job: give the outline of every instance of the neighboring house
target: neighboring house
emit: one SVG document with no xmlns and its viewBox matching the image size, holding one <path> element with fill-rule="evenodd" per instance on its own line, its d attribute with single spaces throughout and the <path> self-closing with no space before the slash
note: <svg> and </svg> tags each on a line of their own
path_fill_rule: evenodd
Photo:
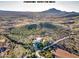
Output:
<svg viewBox="0 0 79 59">
<path fill-rule="evenodd" d="M 1 55 L 2 54 L 9 50 L 9 48 L 11 48 L 10 42 L 11 44 L 10 40 L 7 39 L 4 35 L 0 35 L 0 57 Z"/>
<path fill-rule="evenodd" d="M 0 53 L 5 51 L 6 49 L 6 47 L 4 47 L 5 41 L 6 43 L 5 37 L 4 39 L 2 35 L 0 38 Z"/>
<path fill-rule="evenodd" d="M 79 58 L 79 56 L 76 55 L 68 52 L 64 50 L 57 48 L 55 52 L 51 52 L 55 55 L 56 58 Z"/>
</svg>

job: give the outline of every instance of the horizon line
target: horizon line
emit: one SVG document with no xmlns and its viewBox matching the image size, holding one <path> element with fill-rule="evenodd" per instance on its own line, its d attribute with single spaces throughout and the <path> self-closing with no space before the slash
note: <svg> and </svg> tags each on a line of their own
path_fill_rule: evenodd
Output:
<svg viewBox="0 0 79 59">
<path fill-rule="evenodd" d="M 60 10 L 56 8 L 49 8 L 49 9 L 41 11 L 29 11 L 17 10 L 8 10 L 0 9 L 0 11 L 7 11 L 18 12 L 43 12 L 51 9 L 55 9 L 63 12 L 75 12 L 79 13 L 79 12 L 75 11 L 70 11 Z"/>
</svg>

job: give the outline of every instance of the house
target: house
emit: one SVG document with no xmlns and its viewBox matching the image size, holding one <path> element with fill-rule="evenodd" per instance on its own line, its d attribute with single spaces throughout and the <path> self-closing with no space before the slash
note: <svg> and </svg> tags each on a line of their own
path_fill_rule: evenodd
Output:
<svg viewBox="0 0 79 59">
<path fill-rule="evenodd" d="M 36 36 L 34 42 L 33 40 L 33 45 L 35 50 L 39 50 L 43 48 L 41 48 L 42 44 L 41 45 L 42 36 L 41 38 L 38 34 L 38 36 Z"/>
<path fill-rule="evenodd" d="M 56 58 L 79 58 L 79 56 L 76 55 L 68 52 L 59 48 L 57 48 L 55 52 L 51 52 L 55 55 Z"/>
</svg>

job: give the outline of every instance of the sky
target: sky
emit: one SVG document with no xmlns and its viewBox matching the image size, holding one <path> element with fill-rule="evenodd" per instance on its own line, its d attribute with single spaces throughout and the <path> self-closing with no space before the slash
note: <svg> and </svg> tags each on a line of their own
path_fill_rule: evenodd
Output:
<svg viewBox="0 0 79 59">
<path fill-rule="evenodd" d="M 0 1 L 0 10 L 13 11 L 26 11 L 39 12 L 50 9 L 51 8 L 55 8 L 59 10 L 70 12 L 75 11 L 75 12 L 79 12 L 79 1 L 57 1 L 54 3 L 25 3 L 22 1 Z"/>
</svg>

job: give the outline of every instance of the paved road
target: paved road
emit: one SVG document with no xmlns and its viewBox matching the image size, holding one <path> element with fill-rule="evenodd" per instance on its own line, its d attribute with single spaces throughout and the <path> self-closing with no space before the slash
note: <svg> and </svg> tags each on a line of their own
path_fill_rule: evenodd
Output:
<svg viewBox="0 0 79 59">
<path fill-rule="evenodd" d="M 39 58 L 45 58 L 42 56 L 40 56 L 39 52 L 41 52 L 41 50 L 37 50 L 36 52 L 36 56 Z"/>
<path fill-rule="evenodd" d="M 65 40 L 70 37 L 68 36 L 63 38 L 62 38 L 56 41 L 50 45 L 43 48 L 43 50 L 48 48 L 56 44 L 61 41 Z"/>
</svg>

